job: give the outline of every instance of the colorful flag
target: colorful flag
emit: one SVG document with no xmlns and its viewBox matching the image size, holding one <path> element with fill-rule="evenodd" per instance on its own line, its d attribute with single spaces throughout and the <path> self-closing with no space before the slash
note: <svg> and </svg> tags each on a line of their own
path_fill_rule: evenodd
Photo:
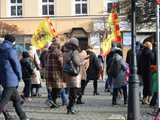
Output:
<svg viewBox="0 0 160 120">
<path fill-rule="evenodd" d="M 37 28 L 32 37 L 31 43 L 33 43 L 31 44 L 37 48 L 35 49 L 41 49 L 48 45 L 52 40 L 53 38 L 57 36 L 57 33 L 54 28 L 50 18 L 48 18 L 40 22 L 39 26 Z"/>
<path fill-rule="evenodd" d="M 108 26 L 111 30 L 112 41 L 117 43 L 121 43 L 122 41 L 121 34 L 119 26 L 119 20 L 118 15 L 116 11 L 116 9 L 112 9 L 112 12 L 110 14 L 107 23 L 108 21 Z"/>
<path fill-rule="evenodd" d="M 117 14 L 115 6 L 113 6 L 112 9 L 112 11 L 109 15 L 107 21 L 107 28 L 111 29 L 108 31 L 111 32 L 107 35 L 107 39 L 106 37 L 101 44 L 102 53 L 100 54 L 105 55 L 107 55 L 110 51 L 112 46 L 112 42 L 121 43 L 122 41 L 121 34 L 119 26 L 119 21 L 118 14 Z"/>
<path fill-rule="evenodd" d="M 106 56 L 110 51 L 112 46 L 112 42 L 111 35 L 110 33 L 107 37 L 108 38 L 105 38 L 101 44 L 102 53 L 101 54 L 102 56 Z"/>
</svg>

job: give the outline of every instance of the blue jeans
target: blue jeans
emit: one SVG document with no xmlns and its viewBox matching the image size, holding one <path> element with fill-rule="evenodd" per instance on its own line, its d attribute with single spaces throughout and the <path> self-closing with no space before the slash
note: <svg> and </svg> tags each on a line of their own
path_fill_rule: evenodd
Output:
<svg viewBox="0 0 160 120">
<path fill-rule="evenodd" d="M 108 75 L 108 77 L 105 83 L 105 89 L 109 89 L 111 87 L 112 83 L 112 76 Z"/>
<path fill-rule="evenodd" d="M 62 101 L 62 105 L 67 105 L 68 101 L 68 89 L 66 88 L 62 88 L 60 91 L 60 96 Z"/>
<path fill-rule="evenodd" d="M 52 100 L 52 89 L 51 91 L 48 87 L 47 90 L 48 96 L 48 100 Z"/>
</svg>

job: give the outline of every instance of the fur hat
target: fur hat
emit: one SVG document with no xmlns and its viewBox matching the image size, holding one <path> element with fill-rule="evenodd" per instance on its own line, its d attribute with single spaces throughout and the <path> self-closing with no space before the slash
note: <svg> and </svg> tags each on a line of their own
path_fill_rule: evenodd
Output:
<svg viewBox="0 0 160 120">
<path fill-rule="evenodd" d="M 69 41 L 69 43 L 75 45 L 77 47 L 79 47 L 79 40 L 76 38 L 71 38 Z"/>
</svg>

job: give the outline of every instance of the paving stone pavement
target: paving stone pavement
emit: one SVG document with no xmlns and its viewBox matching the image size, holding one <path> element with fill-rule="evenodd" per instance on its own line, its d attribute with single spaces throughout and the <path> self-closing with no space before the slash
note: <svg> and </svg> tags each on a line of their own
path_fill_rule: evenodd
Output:
<svg viewBox="0 0 160 120">
<path fill-rule="evenodd" d="M 113 106 L 111 104 L 111 100 L 112 96 L 108 93 L 105 93 L 104 90 L 104 81 L 99 81 L 99 85 L 98 91 L 99 89 L 100 95 L 98 96 L 93 96 L 93 86 L 92 82 L 89 83 L 86 89 L 85 94 L 83 97 L 83 101 L 86 103 L 82 105 L 76 105 L 76 107 L 79 111 L 77 114 L 73 115 L 67 115 L 66 112 L 66 107 L 64 106 L 59 107 L 61 108 L 55 109 L 49 109 L 45 101 L 46 101 L 46 91 L 45 84 L 41 85 L 43 86 L 41 90 L 42 96 L 38 98 L 39 97 L 36 97 L 32 98 L 32 102 L 30 103 L 25 103 L 23 106 L 23 107 L 26 112 L 28 117 L 32 119 L 30 120 L 125 120 L 127 112 L 127 106 L 123 105 L 123 100 L 121 99 L 118 100 L 119 105 Z M 153 113 L 154 109 L 149 108 L 149 106 L 147 106 L 141 105 L 140 110 L 141 108 L 141 112 L 142 120 L 152 120 L 153 118 Z M 15 113 L 13 108 L 11 104 L 9 104 L 9 109 L 12 115 L 14 116 L 15 120 L 19 120 L 16 114 Z M 21 82 L 19 91 L 22 91 L 23 85 Z M 3 115 L 0 115 L 0 120 L 4 120 Z M 57 101 L 60 103 L 60 100 Z"/>
</svg>

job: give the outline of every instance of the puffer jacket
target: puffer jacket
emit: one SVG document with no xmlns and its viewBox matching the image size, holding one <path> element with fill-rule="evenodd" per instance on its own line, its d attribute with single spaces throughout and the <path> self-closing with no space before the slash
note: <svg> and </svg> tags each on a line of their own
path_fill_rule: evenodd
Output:
<svg viewBox="0 0 160 120">
<path fill-rule="evenodd" d="M 17 87 L 19 83 L 19 82 L 22 78 L 22 74 L 21 67 L 17 54 L 16 50 L 13 48 L 13 44 L 9 41 L 5 40 L 0 46 L 0 77 L 1 85 L 4 87 Z"/>
</svg>

